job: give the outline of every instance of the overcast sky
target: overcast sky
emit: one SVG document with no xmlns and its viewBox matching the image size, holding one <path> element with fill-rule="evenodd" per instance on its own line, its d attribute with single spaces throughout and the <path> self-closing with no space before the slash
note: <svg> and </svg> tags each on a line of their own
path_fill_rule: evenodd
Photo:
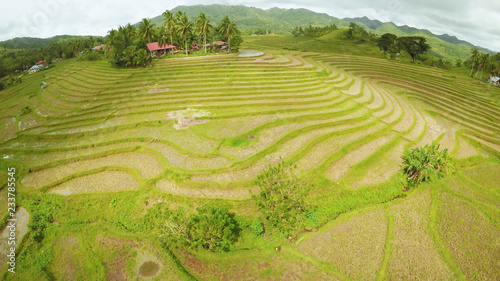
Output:
<svg viewBox="0 0 500 281">
<path fill-rule="evenodd" d="M 179 5 L 212 4 L 243 5 L 267 9 L 272 7 L 289 8 L 305 8 L 316 12 L 325 13 L 338 18 L 365 16 L 383 21 L 391 21 L 399 25 L 407 25 L 419 28 L 425 28 L 436 34 L 446 33 L 480 46 L 488 48 L 494 51 L 500 51 L 500 0 L 350 0 L 276 0 L 272 1 L 260 0 L 171 0 L 167 1 L 149 0 L 85 0 L 81 1 L 69 0 L 22 0 L 10 1 L 2 0 L 0 12 L 0 41 L 16 37 L 37 37 L 44 38 L 62 34 L 79 35 L 98 35 L 103 36 L 112 28 L 129 23 L 134 23 L 145 17 L 151 18 L 160 14 L 167 9 L 172 9 Z"/>
</svg>

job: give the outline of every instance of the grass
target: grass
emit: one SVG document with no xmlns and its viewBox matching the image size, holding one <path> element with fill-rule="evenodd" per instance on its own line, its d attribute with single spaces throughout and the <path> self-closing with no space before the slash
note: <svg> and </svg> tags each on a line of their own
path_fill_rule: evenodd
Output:
<svg viewBox="0 0 500 281">
<path fill-rule="evenodd" d="M 0 186 L 3 195 L 6 189 L 5 167 L 16 166 L 19 180 L 18 202 L 32 214 L 50 205 L 54 211 L 54 223 L 49 223 L 42 243 L 35 242 L 29 231 L 17 251 L 23 272 L 15 276 L 2 272 L 4 280 L 94 279 L 136 279 L 143 263 L 156 262 L 160 268 L 157 279 L 202 280 L 236 279 L 307 280 L 382 280 L 403 278 L 426 279 L 498 279 L 494 261 L 498 245 L 490 243 L 498 231 L 498 179 L 500 90 L 479 85 L 458 71 L 452 72 L 378 58 L 381 52 L 373 46 L 356 44 L 339 38 L 339 32 L 314 39 L 273 36 L 248 36 L 245 47 L 264 50 L 265 55 L 258 58 L 239 58 L 231 55 L 157 60 L 152 68 L 114 69 L 106 62 L 62 61 L 54 68 L 24 77 L 22 83 L 1 92 Z M 311 207 L 307 230 L 291 238 L 255 235 L 249 227 L 260 215 L 247 190 L 257 191 L 253 181 L 264 167 L 281 159 L 297 165 L 312 186 L 306 201 Z M 180 209 L 188 213 L 208 202 L 231 204 L 244 231 L 230 254 L 162 247 L 161 237 L 165 219 Z M 434 140 L 452 147 L 452 156 L 460 156 L 458 173 L 435 185 L 404 192 L 397 170 L 401 150 Z M 208 112 L 205 122 L 180 131 L 173 128 L 174 120 L 165 120 L 169 113 L 191 107 Z M 67 197 L 51 193 L 67 188 L 75 192 Z M 343 175 L 333 180 L 328 177 L 331 172 Z M 38 87 L 45 80 L 49 86 L 43 90 Z M 148 92 L 153 89 L 165 89 L 161 92 Z M 489 258 L 481 259 L 483 251 Z"/>
</svg>

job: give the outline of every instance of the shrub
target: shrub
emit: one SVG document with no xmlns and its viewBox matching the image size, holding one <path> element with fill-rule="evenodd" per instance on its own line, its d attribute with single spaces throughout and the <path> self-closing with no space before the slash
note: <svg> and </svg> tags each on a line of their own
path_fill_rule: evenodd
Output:
<svg viewBox="0 0 500 281">
<path fill-rule="evenodd" d="M 171 242 L 186 246 L 205 249 L 215 251 L 229 251 L 232 245 L 237 241 L 241 234 L 241 230 L 237 221 L 235 218 L 235 214 L 230 212 L 228 206 L 218 206 L 211 204 L 207 204 L 197 209 L 197 213 L 190 216 L 185 216 L 181 210 L 174 214 L 166 224 L 167 228 L 165 231 Z"/>
<path fill-rule="evenodd" d="M 257 205 L 263 214 L 266 222 L 266 228 L 270 226 L 275 228 L 286 236 L 291 235 L 293 231 L 299 227 L 303 226 L 306 209 L 305 197 L 308 189 L 307 185 L 296 175 L 295 168 L 286 164 L 283 161 L 275 166 L 270 165 L 258 176 L 256 184 L 260 187 L 260 195 L 253 195 Z"/>
<path fill-rule="evenodd" d="M 410 150 L 405 150 L 403 158 L 403 164 L 402 171 L 406 177 L 406 180 L 409 187 L 415 186 L 421 183 L 435 180 L 453 171 L 455 169 L 451 159 L 448 154 L 448 150 L 446 149 L 439 151 L 439 146 L 433 142 L 431 145 L 426 145 L 423 147 L 417 148 Z"/>
<path fill-rule="evenodd" d="M 263 225 L 261 219 L 255 219 L 250 226 L 250 228 L 255 235 L 258 236 L 262 236 L 264 232 L 264 230 Z"/>
</svg>

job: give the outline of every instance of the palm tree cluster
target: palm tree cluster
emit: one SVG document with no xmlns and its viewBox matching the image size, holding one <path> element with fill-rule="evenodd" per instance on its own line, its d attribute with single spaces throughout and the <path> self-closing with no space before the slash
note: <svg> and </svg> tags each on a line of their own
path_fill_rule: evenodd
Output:
<svg viewBox="0 0 500 281">
<path fill-rule="evenodd" d="M 147 44 L 153 42 L 158 42 L 158 45 L 163 46 L 168 44 L 176 46 L 182 46 L 187 57 L 191 44 L 198 42 L 203 44 L 205 52 L 207 52 L 208 40 L 218 41 L 222 40 L 228 42 L 230 51 L 231 43 L 237 48 L 242 41 L 235 23 L 226 16 L 221 20 L 220 24 L 216 26 L 202 13 L 197 16 L 194 21 L 190 21 L 186 13 L 180 11 L 174 14 L 171 11 L 167 10 L 162 14 L 163 24 L 157 27 L 150 19 L 142 19 L 137 26 L 131 25 L 121 26 L 116 30 L 109 31 L 107 39 L 108 43 L 111 47 L 111 61 L 114 65 L 130 67 L 131 66 L 146 66 L 151 62 L 151 58 L 147 54 Z"/>
<path fill-rule="evenodd" d="M 476 72 L 474 76 L 479 81 L 481 81 L 483 77 L 483 71 L 486 71 L 487 74 L 492 75 L 500 76 L 500 56 L 497 52 L 497 55 L 491 56 L 487 53 L 481 53 L 475 48 L 471 50 L 470 61 L 472 65 L 471 70 L 469 76 L 473 77 L 472 76 L 475 68 L 476 68 Z M 477 77 L 479 72 L 479 78 Z"/>
</svg>

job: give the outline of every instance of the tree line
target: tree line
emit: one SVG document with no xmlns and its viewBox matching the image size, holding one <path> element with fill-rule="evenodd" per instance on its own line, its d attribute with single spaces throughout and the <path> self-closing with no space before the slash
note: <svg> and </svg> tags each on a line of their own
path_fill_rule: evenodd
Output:
<svg viewBox="0 0 500 281">
<path fill-rule="evenodd" d="M 293 31 L 292 30 L 292 35 L 295 37 L 303 36 L 314 37 L 320 37 L 338 29 L 336 25 L 332 24 L 333 25 L 328 25 L 321 27 L 314 27 L 310 24 L 309 26 L 304 28 L 300 26 L 301 27 L 295 27 Z"/>
<path fill-rule="evenodd" d="M 471 55 L 469 59 L 466 63 L 466 65 L 471 65 L 471 70 L 469 76 L 473 77 L 474 70 L 476 70 L 474 77 L 480 81 L 482 80 L 483 76 L 483 72 L 491 76 L 495 76 L 500 77 L 500 52 L 493 56 L 487 53 L 483 53 L 479 52 L 475 47 L 471 51 Z M 478 73 L 480 74 L 478 78 Z"/>
<path fill-rule="evenodd" d="M 144 18 L 137 26 L 131 25 L 121 26 L 108 32 L 108 37 L 111 63 L 116 66 L 145 66 L 152 60 L 147 51 L 146 43 L 157 42 L 161 46 L 168 44 L 180 47 L 185 50 L 185 55 L 188 56 L 191 44 L 196 43 L 203 45 L 205 52 L 208 52 L 207 47 L 207 42 L 220 40 L 228 43 L 228 50 L 232 48 L 237 49 L 242 42 L 239 30 L 234 22 L 226 15 L 217 26 L 215 25 L 202 13 L 197 16 L 194 21 L 190 21 L 185 13 L 180 11 L 175 14 L 168 10 L 162 14 L 163 24 L 158 26 L 152 23 L 150 19 Z"/>
</svg>

